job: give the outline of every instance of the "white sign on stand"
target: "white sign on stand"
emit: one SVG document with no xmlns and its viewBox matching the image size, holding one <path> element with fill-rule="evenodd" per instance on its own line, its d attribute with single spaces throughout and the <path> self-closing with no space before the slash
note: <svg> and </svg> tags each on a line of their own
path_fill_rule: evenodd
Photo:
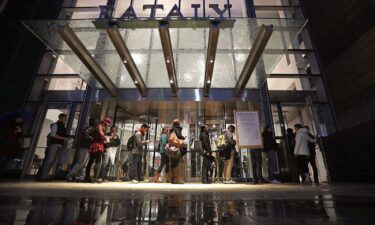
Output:
<svg viewBox="0 0 375 225">
<path fill-rule="evenodd" d="M 236 126 L 237 146 L 240 148 L 248 148 L 252 149 L 259 148 L 263 148 L 263 144 L 262 140 L 260 124 L 259 113 L 256 111 L 234 111 L 234 115 Z"/>
</svg>

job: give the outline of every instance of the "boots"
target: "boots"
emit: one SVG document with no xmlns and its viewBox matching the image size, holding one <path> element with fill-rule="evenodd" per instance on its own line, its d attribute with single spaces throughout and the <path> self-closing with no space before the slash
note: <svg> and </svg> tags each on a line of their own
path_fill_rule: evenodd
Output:
<svg viewBox="0 0 375 225">
<path fill-rule="evenodd" d="M 156 173 L 154 177 L 152 178 L 152 182 L 157 183 L 159 183 L 160 173 Z"/>
</svg>

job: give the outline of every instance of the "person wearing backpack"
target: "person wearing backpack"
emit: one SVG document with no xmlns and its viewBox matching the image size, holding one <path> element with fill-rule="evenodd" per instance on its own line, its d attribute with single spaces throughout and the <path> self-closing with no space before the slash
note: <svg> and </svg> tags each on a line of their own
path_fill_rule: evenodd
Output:
<svg viewBox="0 0 375 225">
<path fill-rule="evenodd" d="M 144 138 L 148 131 L 149 127 L 149 125 L 145 124 L 143 124 L 139 130 L 135 133 L 132 142 L 133 142 L 132 146 L 132 160 L 130 164 L 129 177 L 129 178 L 132 182 L 133 183 L 138 183 L 144 179 L 142 169 L 142 158 L 144 151 L 144 147 L 151 142 L 148 140 L 144 140 Z M 129 146 L 131 143 L 130 141 Z"/>
<path fill-rule="evenodd" d="M 162 171 L 162 170 L 165 166 L 165 171 L 167 179 L 167 183 L 170 182 L 169 169 L 169 157 L 166 153 L 166 146 L 168 142 L 168 138 L 169 130 L 167 127 L 163 127 L 161 132 L 159 148 L 161 157 L 161 162 L 156 174 L 153 179 L 153 182 L 158 183 L 159 181 L 160 175 Z"/>
<path fill-rule="evenodd" d="M 208 130 L 207 126 L 203 125 L 202 127 L 201 125 L 201 130 L 199 138 L 200 142 L 201 140 L 202 154 L 201 154 L 203 158 L 202 169 L 202 183 L 205 184 L 210 184 L 209 177 L 209 172 L 211 167 L 212 159 L 212 153 Z"/>
<path fill-rule="evenodd" d="M 96 123 L 96 119 L 92 118 L 89 119 L 89 124 L 84 130 L 82 133 L 80 143 L 78 148 L 78 152 L 77 157 L 75 163 L 69 173 L 67 174 L 66 179 L 71 182 L 74 179 L 83 181 L 84 180 L 85 172 L 85 168 L 88 162 L 89 156 L 89 149 L 93 141 L 93 133 L 95 129 Z"/>
</svg>

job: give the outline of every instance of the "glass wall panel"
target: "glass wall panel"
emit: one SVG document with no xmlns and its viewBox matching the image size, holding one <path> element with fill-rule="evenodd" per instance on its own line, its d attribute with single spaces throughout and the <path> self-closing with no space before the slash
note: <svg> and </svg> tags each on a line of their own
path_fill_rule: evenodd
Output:
<svg viewBox="0 0 375 225">
<path fill-rule="evenodd" d="M 293 7 L 284 8 L 282 7 L 275 9 L 270 8 L 272 7 L 255 7 L 255 11 L 257 19 L 258 18 L 304 18 L 301 8 Z"/>
<path fill-rule="evenodd" d="M 182 53 L 178 54 L 178 76 L 179 86 L 184 88 L 187 87 L 196 88 L 203 87 L 204 80 L 205 64 L 205 58 L 203 53 Z"/>
<path fill-rule="evenodd" d="M 255 6 L 259 5 L 276 6 L 296 6 L 300 5 L 299 0 L 253 0 Z"/>
</svg>

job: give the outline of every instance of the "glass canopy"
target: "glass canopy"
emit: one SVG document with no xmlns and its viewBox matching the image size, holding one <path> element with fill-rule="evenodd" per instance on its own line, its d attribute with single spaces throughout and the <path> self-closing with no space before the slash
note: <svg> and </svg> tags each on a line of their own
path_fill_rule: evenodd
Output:
<svg viewBox="0 0 375 225">
<path fill-rule="evenodd" d="M 261 25 L 273 25 L 273 33 L 248 83 L 246 88 L 258 88 L 272 71 L 274 67 L 286 53 L 287 49 L 298 45 L 298 35 L 306 23 L 307 20 L 281 19 L 232 18 L 233 25 L 221 27 L 220 31 L 212 80 L 211 88 L 234 88 L 243 68 Z M 59 35 L 58 29 L 65 26 L 69 26 L 108 75 L 117 88 L 136 88 L 104 28 L 98 28 L 98 24 L 103 24 L 109 21 L 104 20 L 33 20 L 23 21 L 26 27 L 36 35 L 57 57 L 78 74 L 90 85 L 96 88 L 101 88 L 100 84 Z M 189 20 L 180 20 L 179 25 L 169 29 L 170 33 L 179 88 L 203 88 L 208 41 L 209 27 L 198 26 L 194 27 L 184 26 Z M 162 49 L 161 41 L 158 28 L 146 25 L 142 28 L 137 20 L 122 21 L 129 28 L 119 28 L 120 32 L 148 88 L 169 88 L 170 86 Z M 132 23 L 137 25 L 132 28 Z"/>
</svg>

